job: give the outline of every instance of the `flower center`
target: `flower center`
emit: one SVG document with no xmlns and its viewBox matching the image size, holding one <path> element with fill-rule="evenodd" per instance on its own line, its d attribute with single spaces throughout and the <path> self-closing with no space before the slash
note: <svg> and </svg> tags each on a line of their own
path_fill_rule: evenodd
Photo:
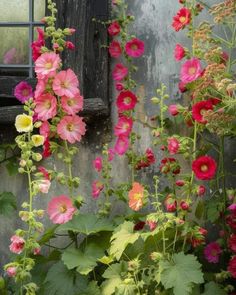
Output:
<svg viewBox="0 0 236 295">
<path fill-rule="evenodd" d="M 201 169 L 202 172 L 204 172 L 208 171 L 208 167 L 205 163 L 204 165 L 202 165 L 200 169 Z"/>
<path fill-rule="evenodd" d="M 29 90 L 28 89 L 24 89 L 22 92 L 22 95 L 26 97 L 29 95 Z"/>
<path fill-rule="evenodd" d="M 181 23 L 184 23 L 186 21 L 186 17 L 185 16 L 181 16 L 179 19 Z"/>
<path fill-rule="evenodd" d="M 67 130 L 71 132 L 74 130 L 74 125 L 70 123 L 68 124 L 67 125 Z"/>
<path fill-rule="evenodd" d="M 23 120 L 21 121 L 21 125 L 24 129 L 25 128 L 31 125 L 31 121 L 30 118 L 23 118 Z"/>
<path fill-rule="evenodd" d="M 69 82 L 67 81 L 65 81 L 61 83 L 61 87 L 64 88 L 69 88 Z"/>
<path fill-rule="evenodd" d="M 190 75 L 192 75 L 196 73 L 196 68 L 194 67 L 190 67 L 188 71 Z"/>
<path fill-rule="evenodd" d="M 72 106 L 75 105 L 75 101 L 73 99 L 69 99 L 67 102 L 68 106 Z"/>
<path fill-rule="evenodd" d="M 123 126 L 123 130 L 125 130 L 125 131 L 129 129 L 129 124 L 128 123 L 124 123 Z"/>
<path fill-rule="evenodd" d="M 47 99 L 44 103 L 44 107 L 47 109 L 50 109 L 51 107 L 51 102 L 48 100 Z"/>
<path fill-rule="evenodd" d="M 47 69 L 51 69 L 52 68 L 52 64 L 53 63 L 49 62 L 45 64 L 45 68 Z"/>
<path fill-rule="evenodd" d="M 139 193 L 134 193 L 133 197 L 136 201 L 137 200 L 141 199 L 141 194 Z"/>
<path fill-rule="evenodd" d="M 64 204 L 60 206 L 59 209 L 60 213 L 65 213 L 67 210 L 67 208 L 65 204 Z"/>
<path fill-rule="evenodd" d="M 216 250 L 212 250 L 211 252 L 211 256 L 215 256 L 214 257 L 218 255 L 217 251 Z"/>
<path fill-rule="evenodd" d="M 129 105 L 131 102 L 131 98 L 129 97 L 125 97 L 124 100 L 124 104 Z"/>
<path fill-rule="evenodd" d="M 138 48 L 139 47 L 135 44 L 132 44 L 131 47 L 132 50 L 137 50 Z"/>
</svg>

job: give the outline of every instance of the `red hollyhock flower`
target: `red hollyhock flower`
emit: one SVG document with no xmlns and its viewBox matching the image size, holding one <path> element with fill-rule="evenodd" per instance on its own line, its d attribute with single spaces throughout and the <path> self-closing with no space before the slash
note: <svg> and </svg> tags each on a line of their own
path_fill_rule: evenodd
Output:
<svg viewBox="0 0 236 295">
<path fill-rule="evenodd" d="M 227 270 L 229 271 L 233 278 L 236 278 L 236 256 L 234 256 L 234 258 L 233 256 L 229 262 Z"/>
<path fill-rule="evenodd" d="M 185 181 L 183 180 L 177 180 L 176 183 L 177 186 L 181 187 L 185 185 Z"/>
<path fill-rule="evenodd" d="M 134 109 L 137 102 L 137 98 L 135 94 L 133 92 L 129 91 L 122 91 L 117 98 L 117 99 L 116 103 L 118 108 L 120 112 L 131 110 L 133 110 Z"/>
<path fill-rule="evenodd" d="M 177 61 L 178 61 L 182 60 L 185 55 L 185 50 L 180 44 L 176 44 L 174 52 L 174 56 L 176 60 Z"/>
<path fill-rule="evenodd" d="M 166 175 L 168 172 L 172 172 L 174 174 L 179 174 L 180 172 L 180 167 L 178 163 L 175 158 L 165 158 L 161 160 L 161 164 L 160 168 L 161 172 L 165 173 Z"/>
<path fill-rule="evenodd" d="M 195 248 L 200 245 L 202 245 L 205 241 L 205 237 L 207 234 L 207 230 L 206 230 L 203 228 L 199 228 L 198 232 L 194 234 L 194 235 L 191 239 L 191 243 L 194 248 Z"/>
<path fill-rule="evenodd" d="M 174 31 L 178 31 L 182 29 L 188 24 L 190 23 L 191 19 L 191 11 L 188 9 L 184 7 L 185 8 L 181 8 L 178 12 L 177 15 L 173 17 L 172 27 L 176 30 Z"/>
<path fill-rule="evenodd" d="M 216 172 L 217 165 L 214 159 L 209 156 L 202 156 L 193 161 L 192 165 L 192 169 L 195 174 L 196 177 L 201 180 L 209 180 L 213 178 Z"/>
<path fill-rule="evenodd" d="M 187 202 L 183 201 L 181 201 L 180 204 L 180 208 L 185 211 L 189 209 L 189 204 Z"/>
<path fill-rule="evenodd" d="M 200 123 L 204 124 L 208 122 L 204 119 L 204 112 L 206 112 L 208 110 L 213 110 L 212 100 L 207 100 L 206 101 L 202 101 L 195 103 L 192 107 L 192 115 L 193 119 Z"/>
<path fill-rule="evenodd" d="M 179 114 L 178 106 L 176 105 L 169 105 L 168 110 L 170 114 L 170 115 L 175 116 Z"/>
<path fill-rule="evenodd" d="M 233 213 L 227 216 L 226 218 L 226 222 L 232 229 L 236 230 L 236 214 L 234 211 Z"/>
<path fill-rule="evenodd" d="M 133 39 L 127 42 L 125 46 L 125 50 L 128 56 L 132 57 L 137 58 L 143 55 L 144 51 L 144 46 L 145 48 L 144 42 L 136 38 L 133 38 Z"/>
<path fill-rule="evenodd" d="M 139 231 L 143 229 L 146 223 L 144 221 L 140 221 L 136 223 L 133 228 L 134 231 Z"/>
<path fill-rule="evenodd" d="M 116 81 L 120 81 L 124 79 L 128 74 L 128 68 L 124 66 L 125 65 L 118 63 L 120 64 L 116 64 L 113 70 L 112 75 L 114 80 Z"/>
<path fill-rule="evenodd" d="M 197 188 L 197 195 L 200 196 L 204 195 L 206 191 L 206 190 L 205 186 L 201 185 Z"/>
<path fill-rule="evenodd" d="M 231 251 L 236 252 L 236 234 L 232 234 L 230 237 L 229 241 L 228 242 L 229 247 Z"/>
<path fill-rule="evenodd" d="M 45 46 L 44 33 L 44 32 L 41 28 L 37 28 L 38 36 L 37 40 L 33 41 L 31 45 L 32 51 L 32 55 L 33 61 L 36 61 L 37 59 L 41 54 L 41 47 Z"/>
<path fill-rule="evenodd" d="M 43 151 L 42 156 L 43 158 L 47 158 L 51 156 L 50 143 L 49 139 L 47 138 L 44 142 L 43 147 Z"/>
<path fill-rule="evenodd" d="M 110 36 L 115 36 L 119 34 L 120 32 L 120 26 L 118 22 L 115 21 L 111 23 L 108 28 L 108 32 Z"/>
<path fill-rule="evenodd" d="M 109 52 L 111 56 L 112 57 L 117 58 L 121 55 L 122 51 L 120 44 L 118 41 L 113 40 L 110 44 L 109 47 Z"/>
<path fill-rule="evenodd" d="M 170 212 L 175 212 L 177 208 L 177 202 L 173 197 L 172 199 L 172 195 L 168 195 L 164 203 L 167 211 Z"/>
<path fill-rule="evenodd" d="M 141 168 L 145 168 L 150 166 L 151 164 L 155 163 L 155 156 L 151 148 L 148 148 L 145 153 L 144 158 L 145 159 L 140 160 L 137 164 L 135 168 L 136 170 L 140 170 Z"/>
</svg>

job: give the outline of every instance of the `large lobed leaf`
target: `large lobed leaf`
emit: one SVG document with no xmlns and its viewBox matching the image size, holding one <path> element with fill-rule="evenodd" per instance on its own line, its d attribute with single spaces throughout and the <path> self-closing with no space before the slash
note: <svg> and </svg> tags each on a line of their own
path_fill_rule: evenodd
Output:
<svg viewBox="0 0 236 295">
<path fill-rule="evenodd" d="M 226 293 L 219 285 L 214 282 L 211 282 L 205 285 L 205 292 L 201 295 L 226 295 Z"/>
<path fill-rule="evenodd" d="M 16 198 L 13 193 L 9 192 L 4 192 L 0 194 L 0 215 L 6 215 L 6 216 L 11 214 L 11 213 L 17 209 Z"/>
<path fill-rule="evenodd" d="M 173 261 L 169 261 L 165 260 L 160 261 L 160 268 L 161 276 L 160 274 L 161 282 L 165 288 L 165 289 L 169 289 L 173 288 L 174 295 L 190 295 L 194 284 L 199 284 L 204 282 L 203 275 L 201 268 L 201 264 L 197 260 L 197 258 L 193 255 L 185 255 L 183 252 L 173 255 Z"/>
</svg>

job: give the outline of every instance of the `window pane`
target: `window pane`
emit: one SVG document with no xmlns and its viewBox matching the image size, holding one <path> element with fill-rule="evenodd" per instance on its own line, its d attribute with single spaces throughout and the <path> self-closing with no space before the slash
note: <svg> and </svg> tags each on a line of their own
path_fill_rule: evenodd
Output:
<svg viewBox="0 0 236 295">
<path fill-rule="evenodd" d="M 28 64 L 29 44 L 29 29 L 27 28 L 20 28 L 4 27 L 0 27 L 0 32 L 1 40 L 4 40 L 4 42 L 1 42 L 0 51 L 0 63 L 3 64 Z"/>
<path fill-rule="evenodd" d="M 29 0 L 0 0 L 0 22 L 12 22 L 29 21 Z M 38 0 L 36 0 L 37 3 Z"/>
<path fill-rule="evenodd" d="M 34 20 L 36 21 L 40 21 L 45 15 L 45 4 L 46 0 L 35 0 L 34 3 Z"/>
</svg>

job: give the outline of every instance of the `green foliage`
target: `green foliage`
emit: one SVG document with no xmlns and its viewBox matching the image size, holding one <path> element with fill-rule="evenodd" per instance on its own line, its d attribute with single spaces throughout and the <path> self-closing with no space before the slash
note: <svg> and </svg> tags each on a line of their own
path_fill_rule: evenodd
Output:
<svg viewBox="0 0 236 295">
<path fill-rule="evenodd" d="M 203 274 L 201 270 L 201 266 L 197 259 L 194 255 L 185 255 L 183 252 L 173 255 L 173 260 L 171 261 L 164 260 L 160 261 L 160 262 L 161 282 L 166 289 L 173 288 L 174 295 L 190 295 L 194 284 L 199 284 L 204 282 L 203 278 Z"/>
<path fill-rule="evenodd" d="M 122 254 L 126 248 L 129 244 L 133 244 L 140 237 L 139 233 L 135 233 L 133 229 L 134 225 L 132 222 L 126 221 L 125 222 L 116 228 L 111 238 L 111 242 L 110 253 L 112 255 L 118 260 L 121 258 Z"/>
<path fill-rule="evenodd" d="M 16 198 L 13 193 L 9 192 L 4 192 L 0 194 L 0 215 L 2 215 L 9 216 L 12 212 L 16 210 L 17 208 Z"/>
<path fill-rule="evenodd" d="M 226 295 L 226 293 L 219 285 L 214 282 L 211 282 L 205 285 L 205 292 L 201 295 Z"/>
<path fill-rule="evenodd" d="M 79 214 L 81 215 L 74 216 L 74 218 L 69 222 L 58 227 L 59 232 L 60 231 L 72 231 L 76 233 L 82 233 L 86 235 L 94 234 L 99 232 L 106 231 L 111 231 L 113 230 L 113 226 L 110 220 L 103 218 L 98 218 L 96 215 L 92 214 Z"/>
</svg>

